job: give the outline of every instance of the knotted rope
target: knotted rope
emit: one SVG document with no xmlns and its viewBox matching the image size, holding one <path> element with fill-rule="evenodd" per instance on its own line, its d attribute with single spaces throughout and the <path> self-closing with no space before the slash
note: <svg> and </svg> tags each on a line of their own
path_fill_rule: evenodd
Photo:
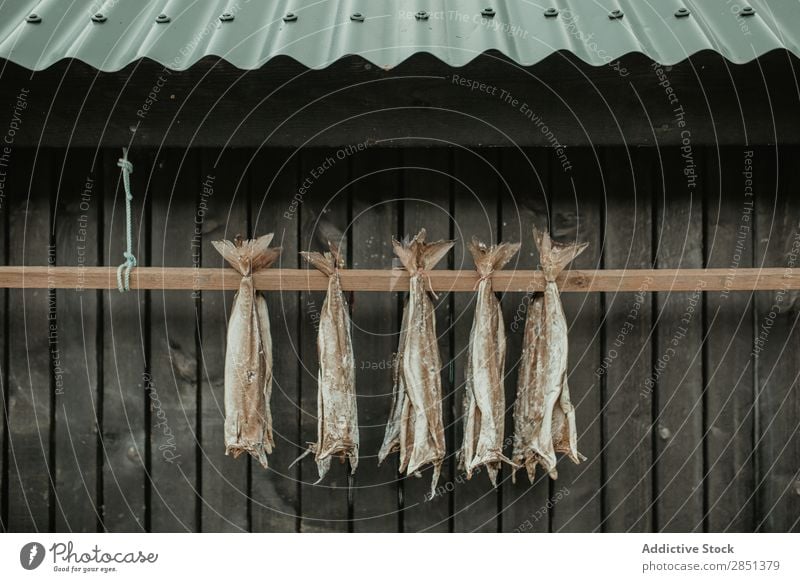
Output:
<svg viewBox="0 0 800 582">
<path fill-rule="evenodd" d="M 482 282 L 487 281 L 491 281 L 493 273 L 493 271 L 490 271 L 490 272 L 479 276 L 479 277 L 473 287 L 473 291 L 477 290 Z"/>
<path fill-rule="evenodd" d="M 125 193 L 126 205 L 126 251 L 122 253 L 126 261 L 120 265 L 117 270 L 117 275 L 118 291 L 123 292 L 130 290 L 130 274 L 132 269 L 137 266 L 137 261 L 132 251 L 132 218 L 131 203 L 133 199 L 131 191 L 130 176 L 133 172 L 133 165 L 127 158 L 127 148 L 123 148 L 123 157 L 118 160 L 117 164 L 121 169 Z"/>
</svg>

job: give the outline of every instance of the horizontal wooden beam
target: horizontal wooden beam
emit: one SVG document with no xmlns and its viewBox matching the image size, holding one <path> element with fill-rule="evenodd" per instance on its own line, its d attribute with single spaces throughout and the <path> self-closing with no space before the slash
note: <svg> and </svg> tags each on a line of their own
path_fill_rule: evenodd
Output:
<svg viewBox="0 0 800 582">
<path fill-rule="evenodd" d="M 559 288 L 566 292 L 606 292 L 703 291 L 739 291 L 800 289 L 800 269 L 778 268 L 744 268 L 738 269 L 578 270 L 565 271 L 558 279 Z M 80 290 L 97 289 L 116 289 L 116 267 L 55 267 L 14 266 L 0 268 L 0 288 L 55 288 Z M 242 277 L 230 269 L 167 267 L 138 267 L 131 272 L 131 289 L 211 291 L 236 290 Z M 271 269 L 256 274 L 254 278 L 257 289 L 269 291 L 287 291 L 326 290 L 328 278 L 313 269 Z M 403 291 L 408 288 L 409 274 L 401 269 L 389 270 L 344 270 L 341 274 L 343 289 L 350 291 Z M 493 287 L 498 292 L 526 292 L 543 290 L 545 281 L 541 272 L 530 270 L 507 270 L 493 274 Z M 435 270 L 429 274 L 431 287 L 438 292 L 474 292 L 478 279 L 474 270 Z"/>
</svg>

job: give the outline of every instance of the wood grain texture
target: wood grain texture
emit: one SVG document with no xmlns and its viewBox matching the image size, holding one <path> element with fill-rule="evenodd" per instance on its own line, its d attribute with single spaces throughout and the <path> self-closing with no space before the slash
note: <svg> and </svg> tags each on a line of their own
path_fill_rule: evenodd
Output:
<svg viewBox="0 0 800 582">
<path fill-rule="evenodd" d="M 709 532 L 753 532 L 755 525 L 755 457 L 754 453 L 755 385 L 755 359 L 753 355 L 753 314 L 755 295 L 748 293 L 731 293 L 723 290 L 706 293 L 706 394 L 704 410 L 706 437 L 705 491 L 707 500 L 706 525 Z M 709 267 L 729 268 L 752 267 L 755 223 L 755 189 L 743 172 L 753 171 L 754 149 L 725 148 L 706 152 L 705 172 L 709 180 L 706 185 L 706 262 Z M 732 271 L 729 277 L 734 278 L 737 272 Z"/>
<path fill-rule="evenodd" d="M 796 531 L 798 527 L 798 363 L 796 358 L 800 256 L 795 148 L 753 148 L 754 210 L 750 232 L 741 233 L 746 217 L 743 148 L 697 149 L 705 197 L 689 200 L 680 189 L 687 183 L 679 151 L 663 148 L 664 182 L 656 149 L 601 148 L 602 177 L 591 150 L 570 149 L 576 193 L 548 149 L 477 151 L 498 158 L 496 183 L 465 153 L 446 148 L 370 148 L 348 161 L 339 161 L 315 179 L 291 218 L 285 218 L 300 184 L 333 150 L 226 150 L 214 168 L 219 150 L 189 153 L 194 169 L 177 170 L 184 151 L 168 151 L 163 168 L 153 170 L 152 151 L 139 149 L 133 155 L 134 233 L 140 265 L 133 274 L 134 292 L 119 294 L 115 279 L 124 244 L 124 203 L 115 151 L 101 151 L 88 208 L 79 206 L 94 151 L 71 149 L 63 155 L 15 148 L 0 210 L 0 369 L 5 408 L 0 418 L 0 531 L 82 531 L 103 530 L 300 531 L 654 531 Z M 326 279 L 299 262 L 298 250 L 321 250 L 331 228 L 346 229 L 353 212 L 399 197 L 392 213 L 367 212 L 348 237 L 351 258 L 364 267 L 343 274 L 345 289 L 356 290 L 354 312 L 371 339 L 379 328 L 392 336 L 386 342 L 359 341 L 356 361 L 390 361 L 408 276 L 390 269 L 393 257 L 365 243 L 427 228 L 429 240 L 454 236 L 462 243 L 491 225 L 468 194 L 471 186 L 486 204 L 491 186 L 499 188 L 494 236 L 524 245 L 516 259 L 494 277 L 507 324 L 506 406 L 513 407 L 526 304 L 524 291 L 543 287 L 530 225 L 545 226 L 550 209 L 555 239 L 579 238 L 592 243 L 560 281 L 570 332 L 570 388 L 578 416 L 579 450 L 591 458 L 577 467 L 560 462 L 558 482 L 541 476 L 533 485 L 503 468 L 498 493 L 492 492 L 483 473 L 461 483 L 453 455 L 460 445 L 462 370 L 458 354 L 471 321 L 476 274 L 465 253 L 441 262 L 430 276 L 435 289 L 448 456 L 440 482 L 441 493 L 426 502 L 430 477 L 397 479 L 395 459 L 366 471 L 377 450 L 362 439 L 361 463 L 349 498 L 346 467 L 336 463 L 320 485 L 312 459 L 288 466 L 316 436 L 316 310 L 321 309 Z M 280 264 L 255 278 L 268 299 L 274 342 L 275 381 L 272 402 L 277 447 L 266 472 L 248 460 L 225 458 L 222 434 L 225 340 L 230 302 L 240 280 L 210 245 L 211 240 L 273 231 L 285 250 Z M 154 387 L 170 422 L 187 423 L 178 442 L 197 463 L 193 479 L 164 471 L 150 388 Z M 357 388 L 362 427 L 383 435 L 389 401 L 369 408 L 391 390 L 381 385 L 385 370 L 361 370 Z M 212 172 L 216 178 L 202 220 L 199 251 L 193 247 L 202 181 Z M 694 288 L 704 281 L 704 310 L 694 311 L 685 336 L 679 330 Z M 49 295 L 56 298 L 57 344 L 49 344 Z M 348 179 L 397 165 L 398 173 L 370 178 L 351 188 Z M 47 265 L 51 220 L 55 220 L 56 267 Z M 657 361 L 675 337 L 680 345 L 663 371 Z M 89 215 L 86 249 L 78 245 L 83 213 Z M 57 393 L 56 347 L 65 391 Z M 198 315 L 193 290 L 203 289 Z"/>
<path fill-rule="evenodd" d="M 152 289 L 149 302 L 150 340 L 148 399 L 150 412 L 150 522 L 152 531 L 193 531 L 197 530 L 197 367 L 197 312 L 192 292 L 187 290 L 169 294 Z M 155 267 L 178 263 L 192 264 L 192 243 L 197 215 L 196 206 L 200 194 L 199 151 L 162 150 L 156 162 L 151 189 L 150 264 Z"/>
<path fill-rule="evenodd" d="M 307 439 L 300 431 L 300 341 L 299 318 L 304 316 L 300 311 L 299 292 L 287 290 L 276 293 L 267 293 L 266 297 L 270 316 L 273 345 L 273 384 L 272 399 L 273 429 L 276 447 L 270 458 L 270 469 L 263 471 L 257 464 L 253 464 L 251 483 L 251 518 L 253 531 L 295 532 L 299 527 L 301 506 L 299 480 L 300 466 L 289 466 L 301 453 Z M 301 268 L 299 253 L 299 214 L 288 220 L 283 214 L 296 192 L 299 167 L 297 156 L 288 159 L 285 151 L 280 155 L 270 150 L 262 150 L 251 161 L 247 176 L 249 183 L 253 233 L 258 235 L 270 232 L 275 232 L 274 244 L 282 247 L 283 251 L 276 267 L 289 268 Z M 305 461 L 309 470 L 314 464 L 310 461 Z"/>
<path fill-rule="evenodd" d="M 571 293 L 562 295 L 561 299 L 568 326 L 568 382 L 570 398 L 575 409 L 578 435 L 578 451 L 588 459 L 580 465 L 575 465 L 564 455 L 560 455 L 558 466 L 558 480 L 551 483 L 551 530 L 558 532 L 591 532 L 600 528 L 602 520 L 602 498 L 594 484 L 602 481 L 602 394 L 596 372 L 601 360 L 602 330 L 602 299 L 599 293 Z M 569 158 L 572 169 L 565 171 L 555 156 L 551 156 L 552 214 L 551 236 L 557 241 L 568 243 L 586 242 L 590 246 L 567 268 L 602 269 L 604 196 L 603 179 L 599 159 L 593 151 L 583 149 L 570 152 Z"/>
<path fill-rule="evenodd" d="M 353 505 L 353 530 L 358 532 L 397 531 L 400 523 L 397 473 L 394 458 L 378 466 L 377 453 L 382 444 L 392 400 L 392 355 L 398 348 L 398 305 L 395 293 L 377 294 L 355 293 L 352 313 L 353 343 L 356 365 L 356 384 L 360 439 L 359 466 L 354 478 Z M 391 264 L 394 257 L 391 238 L 398 233 L 398 199 L 404 195 L 400 190 L 400 152 L 387 150 L 355 154 L 352 158 L 353 173 L 351 191 L 353 210 L 351 240 L 358 243 L 351 246 L 352 269 L 378 268 Z"/>
<path fill-rule="evenodd" d="M 9 308 L 9 290 L 2 290 L 0 294 L 0 337 L 0 532 L 8 532 L 8 497 L 7 493 L 8 483 L 7 473 L 8 463 L 7 445 L 8 441 L 7 427 L 8 409 L 8 378 L 9 356 L 8 351 L 9 341 L 7 319 Z M 9 206 L 8 193 L 4 192 L 3 196 L 0 200 L 0 225 L 2 229 L 0 236 L 0 266 L 7 264 L 8 257 Z"/>
<path fill-rule="evenodd" d="M 146 442 L 145 410 L 149 400 L 146 389 L 147 323 L 145 312 L 145 293 L 137 290 L 122 294 L 115 287 L 103 296 L 103 396 L 102 448 L 103 458 L 103 528 L 108 531 L 131 532 L 144 531 L 146 527 Z M 105 184 L 103 261 L 109 264 L 122 263 L 125 246 L 125 196 L 116 162 L 119 156 L 117 151 L 104 152 L 102 164 Z M 132 177 L 134 254 L 146 264 L 147 232 L 145 221 L 147 197 L 153 164 L 152 155 L 140 155 L 132 159 L 135 173 Z"/>
<path fill-rule="evenodd" d="M 501 273 L 509 273 L 513 269 L 536 269 L 539 264 L 539 256 L 533 242 L 532 227 L 545 228 L 548 224 L 549 192 L 549 164 L 547 152 L 533 149 L 509 152 L 501 161 L 503 181 L 501 235 L 504 242 L 521 242 L 522 246 L 518 254 Z M 549 532 L 549 521 L 547 511 L 549 496 L 549 477 L 539 474 L 534 483 L 530 484 L 524 472 L 516 472 L 516 482 L 512 481 L 511 472 L 503 468 L 499 481 L 502 482 L 502 506 L 500 510 L 501 529 L 505 532 Z M 532 292 L 541 288 L 531 285 L 520 292 L 507 292 L 502 295 L 503 312 L 507 327 L 506 396 L 507 409 L 506 422 L 506 451 L 510 451 L 514 431 L 513 404 L 516 400 L 518 371 L 528 308 L 532 301 Z M 497 280 L 492 280 L 495 291 L 502 292 Z"/>
<path fill-rule="evenodd" d="M 201 496 L 200 519 L 203 532 L 223 532 L 244 531 L 248 530 L 248 459 L 235 459 L 225 454 L 224 427 L 224 373 L 228 320 L 231 310 L 234 291 L 201 293 L 201 339 L 198 353 L 201 383 L 200 400 L 200 462 Z M 215 149 L 204 152 L 200 175 L 200 199 L 197 206 L 201 241 L 199 250 L 192 244 L 193 253 L 199 253 L 202 267 L 221 268 L 226 263 L 210 242 L 217 240 L 232 240 L 238 233 L 248 238 L 248 203 L 247 188 L 239 181 L 246 162 L 240 156 L 227 153 L 220 158 L 221 152 Z"/>
<path fill-rule="evenodd" d="M 454 69 L 430 55 L 421 52 L 391 70 L 366 65 L 359 56 L 344 57 L 322 70 L 310 70 L 289 58 L 275 59 L 257 70 L 242 71 L 215 57 L 206 57 L 187 71 L 169 74 L 169 99 L 160 99 L 136 129 L 136 144 L 151 147 L 270 147 L 296 148 L 299 144 L 338 147 L 358 136 L 378 142 L 382 147 L 434 146 L 552 146 L 547 135 L 519 109 L 522 103 L 544 118 L 565 146 L 622 145 L 681 146 L 681 132 L 651 66 L 653 61 L 638 52 L 619 58 L 625 77 L 611 66 L 597 67 L 559 51 L 529 69 L 496 55 L 483 55 L 457 70 L 458 75 L 504 89 L 520 102 L 517 106 L 453 82 Z M 145 88 L 152 87 L 164 69 L 159 63 L 143 60 L 114 73 L 101 73 L 79 61 L 64 61 L 34 75 L 13 63 L 5 63 L 0 88 L 0 106 L 10 112 L 21 84 L 30 89 L 28 115 L 16 138 L 18 146 L 123 146 L 129 143 L 131 120 L 138 121 Z M 669 81 L 685 109 L 694 144 L 798 142 L 798 134 L 790 129 L 800 125 L 792 69 L 796 60 L 776 50 L 749 63 L 732 67 L 714 51 L 703 51 L 670 68 Z M 721 132 L 714 122 L 729 120 Z M 770 108 L 761 107 L 768 97 Z"/>
<path fill-rule="evenodd" d="M 756 527 L 758 531 L 783 532 L 800 530 L 800 481 L 798 473 L 800 462 L 800 446 L 798 440 L 800 401 L 798 386 L 800 379 L 800 364 L 797 357 L 797 347 L 800 336 L 800 299 L 795 291 L 780 289 L 774 292 L 757 294 L 755 351 L 757 346 L 758 386 L 758 421 L 756 433 L 757 460 L 756 491 L 758 513 Z M 784 268 L 800 266 L 800 201 L 797 195 L 799 184 L 796 174 L 797 148 L 788 148 L 776 156 L 773 150 L 762 148 L 755 153 L 754 172 L 759 176 L 760 188 L 756 194 L 758 213 L 757 233 L 758 239 L 756 262 L 769 261 L 782 264 Z"/>
<path fill-rule="evenodd" d="M 467 247 L 473 236 L 487 244 L 498 243 L 498 192 L 500 181 L 497 153 L 489 151 L 456 150 L 454 158 L 454 235 L 457 241 L 453 251 L 454 267 L 461 270 L 475 269 L 473 259 Z M 465 469 L 457 466 L 456 471 L 457 479 L 453 489 L 454 499 L 454 532 L 495 532 L 498 528 L 498 492 L 492 485 L 485 470 L 478 471 L 467 481 Z M 463 445 L 464 425 L 465 373 L 468 355 L 467 349 L 475 311 L 475 293 L 455 295 L 453 301 L 454 352 L 452 361 L 454 372 L 454 403 L 455 439 L 450 450 L 454 455 Z"/>
<path fill-rule="evenodd" d="M 656 416 L 653 428 L 655 444 L 655 501 L 656 515 L 655 530 L 676 532 L 703 531 L 703 363 L 702 352 L 704 340 L 702 286 L 691 292 L 659 292 L 656 296 L 656 350 L 653 372 L 655 382 Z M 702 175 L 694 182 L 684 174 L 694 163 L 700 168 L 702 150 L 694 148 L 689 159 L 674 151 L 662 152 L 658 176 L 664 180 L 664 186 L 657 188 L 658 195 L 655 257 L 658 268 L 699 268 L 703 266 L 703 234 Z"/>
<path fill-rule="evenodd" d="M 603 509 L 602 531 L 652 531 L 653 517 L 653 457 L 652 436 L 653 412 L 653 389 L 648 383 L 652 370 L 653 338 L 652 334 L 654 297 L 650 291 L 652 282 L 645 279 L 635 292 L 612 291 L 605 294 L 605 344 L 596 376 L 601 384 L 603 396 L 603 451 L 604 479 L 602 483 Z M 655 154 L 638 150 L 616 149 L 603 153 L 604 178 L 609 195 L 607 199 L 607 223 L 603 253 L 604 267 L 620 269 L 647 269 L 653 266 L 653 179 Z M 625 220 L 615 220 L 621 214 L 629 218 Z"/>
<path fill-rule="evenodd" d="M 346 189 L 349 177 L 347 160 L 337 160 L 336 150 L 307 150 L 301 156 L 300 185 L 309 178 L 311 185 L 305 193 L 298 211 L 301 223 L 300 251 L 325 250 L 328 239 L 345 232 L 348 224 Z M 349 470 L 347 464 L 334 463 L 323 481 L 319 484 L 317 468 L 311 457 L 298 462 L 301 487 L 301 517 L 300 528 L 302 532 L 322 531 L 347 532 L 350 526 Z M 302 453 L 308 443 L 316 442 L 317 432 L 317 321 L 324 299 L 325 292 L 302 292 L 298 310 L 300 317 L 300 356 L 302 365 L 300 375 L 301 397 L 301 441 L 297 453 Z M 322 276 L 327 290 L 327 279 L 310 265 L 305 271 Z M 348 235 L 345 239 L 347 248 L 354 242 Z M 356 392 L 360 394 L 357 381 Z M 329 169 L 322 169 L 327 164 Z"/>
<path fill-rule="evenodd" d="M 52 492 L 52 474 L 50 441 L 52 393 L 51 354 L 57 354 L 57 328 L 54 298 L 48 290 L 14 290 L 10 292 L 8 320 L 9 338 L 17 338 L 9 346 L 8 425 L 9 438 L 8 447 L 8 527 L 10 531 L 27 532 L 49 531 L 52 527 L 51 510 L 55 508 Z M 9 260 L 13 263 L 32 262 L 46 264 L 55 257 L 50 246 L 50 196 L 52 192 L 52 161 L 47 153 L 37 156 L 17 151 L 9 172 L 10 188 L 6 185 L 10 216 L 9 239 Z"/>
<path fill-rule="evenodd" d="M 403 503 L 403 532 L 450 532 L 452 519 L 452 489 L 455 477 L 454 398 L 452 347 L 452 320 L 451 313 L 452 295 L 442 292 L 434 302 L 437 324 L 438 346 L 442 363 L 443 416 L 448 456 L 442 466 L 439 489 L 434 497 L 430 500 L 430 469 L 426 470 L 421 479 L 411 478 L 403 479 L 400 484 Z M 451 223 L 450 208 L 452 185 L 451 168 L 451 152 L 445 149 L 413 148 L 403 151 L 403 172 L 402 179 L 403 191 L 401 235 L 418 233 L 421 228 L 425 228 L 430 241 L 449 239 L 451 235 Z M 446 270 L 452 266 L 452 253 L 437 264 L 433 271 Z M 394 298 L 400 314 L 407 295 L 407 291 L 396 294 Z M 393 471 L 397 471 L 397 457 L 393 456 L 387 463 L 391 462 Z M 397 349 L 396 341 L 392 351 Z"/>
<path fill-rule="evenodd" d="M 645 282 L 650 291 L 686 292 L 701 286 L 706 290 L 746 291 L 779 289 L 800 290 L 800 270 L 775 267 L 740 268 L 732 280 L 728 268 L 708 269 L 688 268 L 573 270 L 565 271 L 556 279 L 561 292 L 636 292 Z M 39 266 L 0 266 L 0 288 L 25 289 L 58 288 L 72 289 L 84 282 L 84 288 L 116 290 L 116 267 L 96 267 L 80 270 L 75 267 L 56 267 L 49 269 Z M 165 290 L 226 291 L 238 288 L 234 270 L 184 267 L 137 267 L 131 273 L 131 289 Z M 310 273 L 303 269 L 271 269 L 254 274 L 256 289 L 264 291 L 322 291 L 326 289 L 325 277 L 318 273 Z M 340 274 L 344 291 L 379 292 L 399 292 L 408 287 L 408 275 L 399 271 L 384 269 L 356 269 Z M 540 271 L 522 269 L 496 272 L 492 277 L 494 289 L 498 292 L 542 291 L 544 287 L 544 278 Z M 471 293 L 478 279 L 474 271 L 465 270 L 433 271 L 429 274 L 431 286 L 436 292 Z"/>
<path fill-rule="evenodd" d="M 55 531 L 95 532 L 100 522 L 100 509 L 98 501 L 98 437 L 99 417 L 98 344 L 100 322 L 98 318 L 99 290 L 60 289 L 56 293 L 59 365 L 55 367 L 55 486 L 57 501 L 55 516 Z M 86 266 L 98 266 L 102 231 L 102 204 L 103 190 L 99 165 L 103 157 L 95 150 L 72 150 L 53 170 L 57 172 L 58 194 L 55 212 L 56 263 Z"/>
</svg>

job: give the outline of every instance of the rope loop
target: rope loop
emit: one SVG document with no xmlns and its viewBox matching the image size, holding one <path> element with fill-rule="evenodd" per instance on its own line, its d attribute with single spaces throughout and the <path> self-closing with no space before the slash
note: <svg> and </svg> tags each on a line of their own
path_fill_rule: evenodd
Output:
<svg viewBox="0 0 800 582">
<path fill-rule="evenodd" d="M 137 261 L 133 253 L 132 234 L 132 216 L 131 203 L 133 199 L 130 181 L 130 176 L 133 172 L 133 165 L 127 158 L 128 153 L 127 148 L 123 148 L 123 157 L 117 161 L 117 166 L 121 169 L 125 193 L 126 207 L 126 251 L 122 253 L 126 261 L 120 265 L 117 270 L 117 275 L 118 291 L 125 292 L 130 290 L 130 276 L 132 269 L 137 266 Z"/>
</svg>

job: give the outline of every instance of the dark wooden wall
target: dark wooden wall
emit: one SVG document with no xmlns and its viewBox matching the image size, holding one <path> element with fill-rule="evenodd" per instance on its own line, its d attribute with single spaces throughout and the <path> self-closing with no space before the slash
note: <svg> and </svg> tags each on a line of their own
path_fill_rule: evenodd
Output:
<svg viewBox="0 0 800 582">
<path fill-rule="evenodd" d="M 441 480 L 444 493 L 425 503 L 429 471 L 421 479 L 396 477 L 396 459 L 378 468 L 375 459 L 391 401 L 390 360 L 396 344 L 403 297 L 396 294 L 352 294 L 361 445 L 360 470 L 350 478 L 338 464 L 318 486 L 313 460 L 288 467 L 315 434 L 316 382 L 315 320 L 324 299 L 321 293 L 273 293 L 268 296 L 274 340 L 275 384 L 272 401 L 277 447 L 266 472 L 250 460 L 225 458 L 222 433 L 225 329 L 232 293 L 51 291 L 0 290 L 0 365 L 4 411 L 0 418 L 2 529 L 10 531 L 723 531 L 798 531 L 800 527 L 800 389 L 800 303 L 797 292 L 727 293 L 644 293 L 564 294 L 570 329 L 570 385 L 578 416 L 580 449 L 589 459 L 578 467 L 562 461 L 559 480 L 511 481 L 506 470 L 496 491 L 483 474 L 465 483 L 453 456 L 459 443 L 465 342 L 470 330 L 473 298 L 468 294 L 441 294 L 437 306 L 449 456 Z M 297 252 L 344 232 L 350 266 L 387 269 L 392 263 L 391 236 L 427 228 L 432 238 L 457 237 L 456 249 L 439 268 L 472 268 L 463 243 L 471 237 L 524 242 L 516 266 L 531 269 L 538 263 L 529 227 L 549 222 L 556 238 L 577 237 L 592 244 L 574 266 L 588 268 L 787 266 L 800 260 L 799 149 L 694 148 L 695 187 L 684 172 L 689 162 L 677 149 L 569 149 L 570 171 L 548 149 L 370 149 L 337 155 L 336 150 L 134 150 L 135 236 L 141 265 L 221 267 L 211 240 L 273 231 L 284 249 L 282 267 L 300 267 Z M 100 265 L 121 263 L 125 219 L 115 150 L 13 150 L 0 205 L 0 259 L 9 265 Z M 507 405 L 512 405 L 526 299 L 520 293 L 503 296 L 508 335 Z M 306 179 L 308 192 L 292 214 L 291 199 Z M 752 161 L 753 196 L 745 191 L 746 158 Z M 320 174 L 316 169 L 329 156 L 335 161 Z"/>
</svg>

